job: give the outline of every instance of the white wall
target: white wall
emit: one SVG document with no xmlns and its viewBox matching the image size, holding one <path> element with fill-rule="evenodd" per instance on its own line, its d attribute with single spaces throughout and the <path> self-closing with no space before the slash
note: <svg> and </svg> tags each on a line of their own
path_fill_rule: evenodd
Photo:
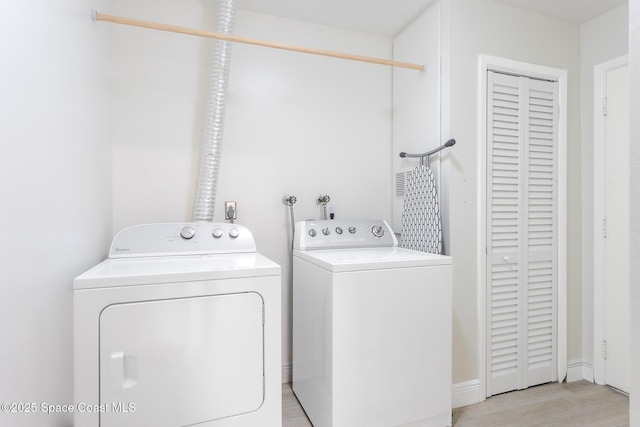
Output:
<svg viewBox="0 0 640 427">
<path fill-rule="evenodd" d="M 215 220 L 222 221 L 224 200 L 236 200 L 238 210 L 238 222 L 248 227 L 256 237 L 258 250 L 282 266 L 283 328 L 283 363 L 287 369 L 291 359 L 291 291 L 290 226 L 287 207 L 281 201 L 286 193 L 298 198 L 295 208 L 296 219 L 318 218 L 321 213 L 315 202 L 320 194 L 329 194 L 338 218 L 391 218 L 391 71 L 389 67 L 236 44 L 233 48 Z M 190 37 L 114 26 L 111 30 L 114 43 L 114 231 L 136 223 L 191 220 L 204 118 L 207 73 L 209 61 L 208 41 Z M 279 42 L 391 59 L 392 42 L 387 38 L 246 12 L 238 11 L 234 34 Z M 215 11 L 203 9 L 201 1 L 119 1 L 111 2 L 111 13 L 206 29 L 214 27 Z"/>
<path fill-rule="evenodd" d="M 102 1 L 61 0 L 54 2 L 47 0 L 8 0 L 0 5 L 0 51 L 2 55 L 2 78 L 0 82 L 0 184 L 2 236 L 0 247 L 2 274 L 0 285 L 0 402 L 26 402 L 73 405 L 73 353 L 72 300 L 73 278 L 99 261 L 105 255 L 111 236 L 111 172 L 106 81 L 105 71 L 108 65 L 105 29 L 90 20 L 90 8 L 100 8 Z M 72 418 L 71 414 L 20 414 L 0 412 L 0 425 L 29 426 L 70 426 Z"/>
<path fill-rule="evenodd" d="M 393 46 L 394 60 L 423 64 L 427 67 L 424 72 L 399 68 L 393 68 L 393 147 L 392 151 L 393 165 L 392 185 L 394 189 L 393 206 L 393 228 L 398 234 L 401 230 L 403 199 L 395 196 L 395 174 L 413 170 L 421 161 L 416 158 L 400 158 L 398 153 L 403 152 L 414 154 L 430 151 L 445 142 L 445 137 L 441 135 L 440 124 L 441 97 L 440 93 L 441 79 L 440 65 L 441 47 L 441 2 L 437 2 L 395 37 Z M 429 166 L 437 175 L 440 169 L 439 156 L 435 155 L 431 159 Z M 444 224 L 448 223 L 446 216 L 441 215 Z"/>
<path fill-rule="evenodd" d="M 207 39 L 105 23 L 108 27 L 110 47 L 113 53 L 112 81 L 113 147 L 113 229 L 115 233 L 127 226 L 149 222 L 166 222 L 190 220 L 193 214 L 194 190 L 199 164 L 200 149 L 204 127 L 204 111 L 206 99 L 211 41 Z M 158 22 L 211 30 L 215 28 L 215 2 L 203 1 L 167 1 L 139 0 L 135 1 L 115 0 L 109 3 L 108 13 Z"/>
<path fill-rule="evenodd" d="M 640 81 L 638 77 L 640 73 L 640 0 L 630 0 L 629 5 L 629 39 L 630 77 L 630 98 L 631 106 L 630 110 L 631 136 L 630 152 L 631 158 L 630 204 L 631 214 L 630 262 L 631 268 L 630 274 L 631 290 L 630 302 L 631 306 L 631 359 L 630 426 L 635 427 L 640 426 L 640 216 L 636 214 L 640 211 Z"/>
<path fill-rule="evenodd" d="M 582 362 L 588 366 L 593 366 L 594 346 L 594 269 L 594 179 L 593 175 L 594 151 L 594 66 L 628 53 L 628 24 L 629 20 L 628 5 L 625 4 L 582 25 L 580 29 L 581 33 L 581 81 L 582 149 L 582 261 Z"/>
<path fill-rule="evenodd" d="M 444 52 L 444 67 L 450 70 L 448 80 L 445 75 L 443 94 L 450 92 L 450 97 L 442 103 L 450 107 L 442 114 L 450 118 L 450 135 L 459 142 L 450 153 L 450 185 L 448 189 L 450 197 L 451 253 L 454 259 L 454 341 L 453 380 L 454 384 L 479 378 L 478 355 L 478 304 L 477 249 L 478 171 L 479 153 L 477 100 L 478 92 L 478 56 L 482 54 L 568 70 L 569 74 L 568 89 L 568 180 L 568 215 L 571 219 L 568 228 L 568 297 L 569 359 L 581 357 L 581 335 L 580 288 L 581 275 L 580 120 L 579 88 L 580 62 L 580 33 L 577 25 L 489 0 L 443 0 L 443 12 L 451 21 L 443 24 L 448 51 Z"/>
</svg>

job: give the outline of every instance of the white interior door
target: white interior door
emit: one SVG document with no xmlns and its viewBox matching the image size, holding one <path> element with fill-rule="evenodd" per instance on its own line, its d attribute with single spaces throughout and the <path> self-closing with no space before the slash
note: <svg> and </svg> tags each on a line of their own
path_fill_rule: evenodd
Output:
<svg viewBox="0 0 640 427">
<path fill-rule="evenodd" d="M 487 396 L 557 380 L 557 344 L 558 210 L 558 91 L 557 82 L 489 71 L 487 86 L 487 349 Z"/>
<path fill-rule="evenodd" d="M 604 152 L 606 157 L 605 164 L 605 222 L 603 226 L 604 260 L 604 337 L 603 350 L 605 383 L 624 391 L 629 392 L 630 362 L 629 329 L 630 322 L 629 313 L 629 180 L 629 86 L 628 65 L 606 72 L 606 107 Z"/>
</svg>

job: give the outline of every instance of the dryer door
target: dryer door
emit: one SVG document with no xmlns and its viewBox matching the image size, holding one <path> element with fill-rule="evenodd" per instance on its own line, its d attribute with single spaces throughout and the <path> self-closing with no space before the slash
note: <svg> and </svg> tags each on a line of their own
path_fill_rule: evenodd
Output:
<svg viewBox="0 0 640 427">
<path fill-rule="evenodd" d="M 185 426 L 255 411 L 261 406 L 264 398 L 263 377 L 263 298 L 255 292 L 117 304 L 107 307 L 100 316 L 100 408 L 100 426 Z"/>
</svg>

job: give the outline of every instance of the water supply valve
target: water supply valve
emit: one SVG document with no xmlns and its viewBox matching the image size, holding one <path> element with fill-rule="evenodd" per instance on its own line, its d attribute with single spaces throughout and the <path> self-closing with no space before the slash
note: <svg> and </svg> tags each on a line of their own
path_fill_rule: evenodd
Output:
<svg viewBox="0 0 640 427">
<path fill-rule="evenodd" d="M 283 204 L 284 204 L 288 206 L 292 206 L 297 202 L 297 198 L 295 196 L 291 195 L 287 195 L 283 196 Z"/>
<path fill-rule="evenodd" d="M 334 216 L 333 207 L 331 206 L 328 207 L 327 205 L 330 201 L 330 196 L 328 195 L 319 195 L 316 201 L 318 205 L 321 205 L 322 209 L 322 219 L 334 219 Z"/>
<path fill-rule="evenodd" d="M 317 199 L 317 204 L 325 206 L 329 203 L 330 199 L 330 196 L 328 195 L 319 195 Z"/>
</svg>

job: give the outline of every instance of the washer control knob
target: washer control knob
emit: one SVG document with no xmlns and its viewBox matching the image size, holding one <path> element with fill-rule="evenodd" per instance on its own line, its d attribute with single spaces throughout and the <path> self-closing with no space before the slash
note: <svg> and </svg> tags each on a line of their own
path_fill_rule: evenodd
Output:
<svg viewBox="0 0 640 427">
<path fill-rule="evenodd" d="M 326 236 L 327 236 L 331 233 L 330 232 L 329 228 L 324 228 L 323 230 L 322 228 L 322 233 Z"/>
<path fill-rule="evenodd" d="M 183 239 L 188 240 L 194 237 L 196 233 L 195 229 L 190 226 L 186 226 L 181 229 L 180 234 L 180 235 Z"/>
<path fill-rule="evenodd" d="M 351 225 L 348 229 L 349 233 L 351 234 L 355 234 L 356 232 L 356 227 L 352 226 Z"/>
<path fill-rule="evenodd" d="M 315 229 L 310 229 L 308 232 L 309 236 L 314 237 L 318 234 L 317 233 Z"/>
<path fill-rule="evenodd" d="M 231 228 L 229 231 L 229 236 L 234 239 L 238 237 L 239 236 L 239 232 L 237 228 Z"/>
<path fill-rule="evenodd" d="M 374 236 L 379 238 L 383 236 L 384 234 L 384 229 L 382 226 L 378 225 L 374 225 L 371 229 L 371 233 L 372 232 Z"/>
<path fill-rule="evenodd" d="M 335 230 L 338 235 L 344 234 L 343 233 L 343 229 L 340 227 L 336 227 L 336 229 Z"/>
<path fill-rule="evenodd" d="M 223 235 L 224 234 L 222 229 L 220 228 L 215 228 L 212 232 L 212 236 L 217 239 L 222 237 Z"/>
</svg>

